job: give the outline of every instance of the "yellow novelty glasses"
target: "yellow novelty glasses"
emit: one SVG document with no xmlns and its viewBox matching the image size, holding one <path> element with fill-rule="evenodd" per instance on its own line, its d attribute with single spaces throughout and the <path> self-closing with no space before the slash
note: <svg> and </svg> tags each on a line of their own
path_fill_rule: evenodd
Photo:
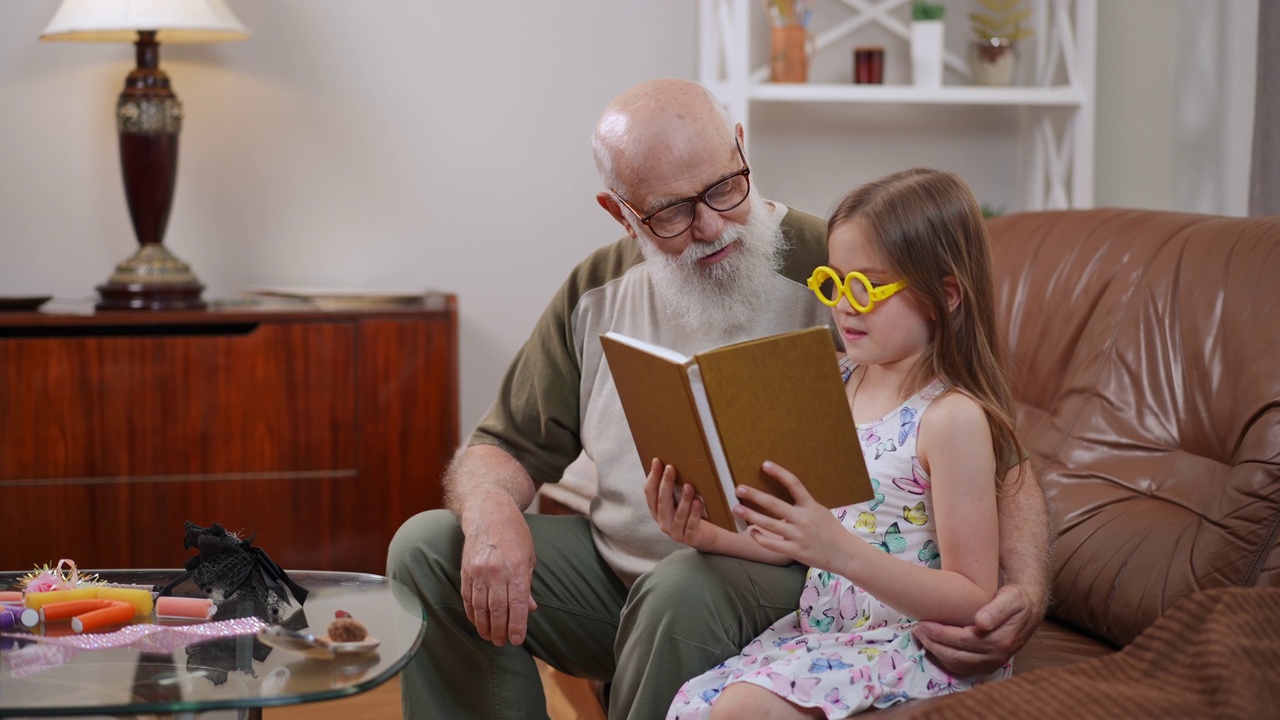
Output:
<svg viewBox="0 0 1280 720">
<path fill-rule="evenodd" d="M 851 271 L 842 279 L 834 269 L 826 266 L 818 266 L 807 281 L 808 286 L 825 305 L 832 306 L 837 305 L 842 294 L 859 313 L 869 313 L 874 307 L 876 302 L 883 301 L 908 285 L 905 280 L 889 284 L 873 287 L 870 281 L 861 271 Z M 823 288 L 829 281 L 833 284 L 834 292 L 826 293 Z"/>
</svg>

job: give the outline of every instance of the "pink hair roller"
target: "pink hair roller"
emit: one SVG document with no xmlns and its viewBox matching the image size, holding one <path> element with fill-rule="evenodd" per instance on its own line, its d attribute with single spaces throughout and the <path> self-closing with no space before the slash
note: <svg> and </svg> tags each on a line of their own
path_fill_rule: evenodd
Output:
<svg viewBox="0 0 1280 720">
<path fill-rule="evenodd" d="M 211 617 L 217 609 L 211 599 L 162 596 L 157 599 L 155 604 L 156 618 L 205 620 Z"/>
</svg>

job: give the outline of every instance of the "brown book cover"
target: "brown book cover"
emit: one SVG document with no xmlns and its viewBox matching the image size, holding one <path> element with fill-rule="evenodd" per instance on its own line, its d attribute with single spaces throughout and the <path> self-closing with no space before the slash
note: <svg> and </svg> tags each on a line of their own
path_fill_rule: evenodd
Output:
<svg viewBox="0 0 1280 720">
<path fill-rule="evenodd" d="M 734 484 L 751 485 L 791 502 L 789 492 L 759 468 L 768 459 L 795 473 L 818 502 L 832 508 L 870 500 L 873 493 L 843 386 L 829 329 L 816 327 L 715 348 L 690 357 L 613 332 L 600 337 L 645 472 L 654 456 L 678 469 L 678 482 L 693 484 L 703 499 L 707 520 L 734 532 L 745 528 L 730 512 L 739 503 L 733 491 Z"/>
</svg>

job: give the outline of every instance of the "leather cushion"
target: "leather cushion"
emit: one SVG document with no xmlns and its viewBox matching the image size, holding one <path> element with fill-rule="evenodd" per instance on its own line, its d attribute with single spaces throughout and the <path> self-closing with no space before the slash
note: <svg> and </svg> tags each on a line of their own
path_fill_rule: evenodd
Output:
<svg viewBox="0 0 1280 720">
<path fill-rule="evenodd" d="M 1053 616 L 1120 647 L 1129 642 L 1177 599 L 1212 587 L 1277 583 L 1277 525 L 1280 521 L 1280 234 L 1280 218 L 1239 219 L 1153 211 L 1093 210 L 1011 215 L 990 221 L 998 302 L 1018 376 L 1019 428 L 1060 525 Z"/>
</svg>

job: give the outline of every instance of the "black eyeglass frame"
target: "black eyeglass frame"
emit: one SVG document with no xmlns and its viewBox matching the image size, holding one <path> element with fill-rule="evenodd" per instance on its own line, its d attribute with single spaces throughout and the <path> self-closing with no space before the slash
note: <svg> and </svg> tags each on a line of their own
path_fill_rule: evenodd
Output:
<svg viewBox="0 0 1280 720">
<path fill-rule="evenodd" d="M 610 189 L 614 196 L 629 210 L 656 236 L 663 239 L 674 238 L 686 232 L 696 220 L 696 205 L 700 202 L 718 213 L 727 212 L 741 205 L 750 196 L 750 169 L 742 149 L 740 141 L 735 135 L 735 144 L 744 168 L 722 178 L 713 183 L 696 195 L 670 203 L 642 218 L 639 212 L 618 193 L 614 190 Z M 651 221 L 655 216 L 683 204 L 688 204 L 692 208 L 687 225 L 679 231 L 668 235 L 661 234 L 652 226 Z M 717 208 L 708 201 L 706 196 L 715 189 L 740 176 L 746 180 L 747 186 L 742 198 L 728 207 Z"/>
</svg>

